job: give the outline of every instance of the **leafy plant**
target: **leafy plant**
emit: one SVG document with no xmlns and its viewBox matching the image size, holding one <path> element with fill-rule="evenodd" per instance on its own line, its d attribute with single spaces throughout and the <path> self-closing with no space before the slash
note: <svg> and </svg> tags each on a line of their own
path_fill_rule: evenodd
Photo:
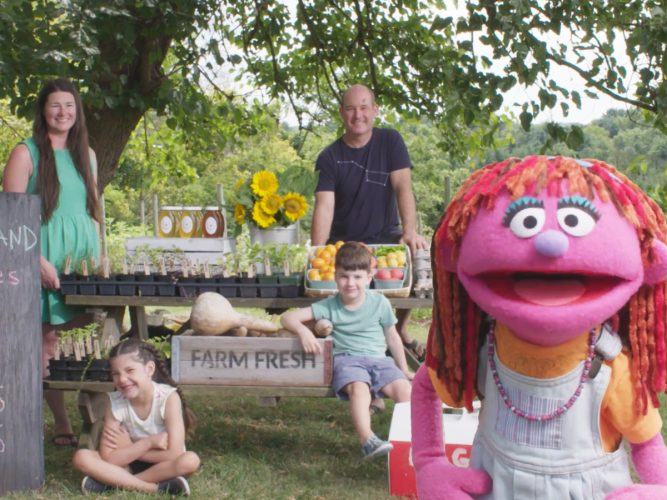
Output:
<svg viewBox="0 0 667 500">
<path fill-rule="evenodd" d="M 146 343 L 154 347 L 164 360 L 171 359 L 171 345 L 170 336 L 166 335 L 164 336 L 156 336 L 145 340 Z"/>
</svg>

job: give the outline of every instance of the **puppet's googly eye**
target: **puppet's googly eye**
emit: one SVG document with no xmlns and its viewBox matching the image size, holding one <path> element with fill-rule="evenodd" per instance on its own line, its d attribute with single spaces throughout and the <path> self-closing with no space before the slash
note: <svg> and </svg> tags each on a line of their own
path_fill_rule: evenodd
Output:
<svg viewBox="0 0 667 500">
<path fill-rule="evenodd" d="M 565 207 L 557 209 L 557 217 L 560 227 L 571 236 L 580 237 L 587 235 L 593 230 L 596 224 L 596 220 L 590 212 L 584 209 L 576 207 Z"/>
<path fill-rule="evenodd" d="M 529 206 L 516 211 L 509 222 L 509 227 L 513 234 L 520 238 L 529 238 L 539 233 L 543 227 L 545 222 L 545 211 L 542 207 Z"/>
</svg>

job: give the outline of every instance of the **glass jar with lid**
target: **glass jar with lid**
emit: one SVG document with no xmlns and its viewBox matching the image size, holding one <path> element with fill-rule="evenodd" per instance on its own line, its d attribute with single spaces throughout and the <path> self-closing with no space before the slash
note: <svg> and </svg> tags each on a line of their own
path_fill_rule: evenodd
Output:
<svg viewBox="0 0 667 500">
<path fill-rule="evenodd" d="M 201 228 L 202 230 L 202 236 L 206 238 L 218 238 L 223 237 L 225 225 L 224 217 L 218 206 L 209 206 L 204 209 Z"/>
<path fill-rule="evenodd" d="M 191 206 L 186 206 L 181 210 L 179 236 L 183 238 L 201 237 L 201 207 Z"/>
<path fill-rule="evenodd" d="M 164 206 L 160 208 L 158 215 L 158 233 L 159 237 L 178 237 L 179 218 L 178 214 L 180 207 L 172 206 Z"/>
</svg>

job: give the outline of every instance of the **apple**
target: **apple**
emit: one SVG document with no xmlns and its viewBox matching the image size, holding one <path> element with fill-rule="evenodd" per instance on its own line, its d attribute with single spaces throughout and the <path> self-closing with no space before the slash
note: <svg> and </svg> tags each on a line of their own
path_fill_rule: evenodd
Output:
<svg viewBox="0 0 667 500">
<path fill-rule="evenodd" d="M 375 278 L 379 280 L 388 280 L 392 279 L 392 275 L 390 270 L 388 269 L 378 269 L 376 273 L 375 274 Z"/>
<path fill-rule="evenodd" d="M 399 269 L 391 269 L 390 272 L 391 275 L 391 279 L 399 280 L 403 280 L 404 276 L 404 274 L 403 270 Z"/>
</svg>

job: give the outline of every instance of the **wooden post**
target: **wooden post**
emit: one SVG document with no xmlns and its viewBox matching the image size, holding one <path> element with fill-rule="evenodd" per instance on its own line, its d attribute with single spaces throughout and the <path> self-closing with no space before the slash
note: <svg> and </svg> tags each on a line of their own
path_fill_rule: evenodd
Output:
<svg viewBox="0 0 667 500">
<path fill-rule="evenodd" d="M 153 218 L 154 236 L 157 237 L 159 236 L 159 230 L 158 232 L 159 224 L 159 199 L 157 194 L 153 194 Z"/>
<path fill-rule="evenodd" d="M 40 269 L 39 264 L 40 204 L 38 196 L 14 193 L 0 193 L 0 299 L 0 496 L 16 491 L 40 488 L 44 481 L 44 455 L 43 448 L 41 331 L 40 302 Z"/>
<path fill-rule="evenodd" d="M 224 198 L 223 185 L 221 184 L 217 184 L 217 197 L 221 212 L 223 215 L 224 221 L 223 238 L 227 238 L 228 222 L 225 200 Z"/>
<path fill-rule="evenodd" d="M 106 233 L 106 216 L 105 201 L 104 194 L 100 195 L 101 219 L 100 227 L 101 249 L 101 257 L 105 257 L 108 256 L 107 240 Z"/>
</svg>

